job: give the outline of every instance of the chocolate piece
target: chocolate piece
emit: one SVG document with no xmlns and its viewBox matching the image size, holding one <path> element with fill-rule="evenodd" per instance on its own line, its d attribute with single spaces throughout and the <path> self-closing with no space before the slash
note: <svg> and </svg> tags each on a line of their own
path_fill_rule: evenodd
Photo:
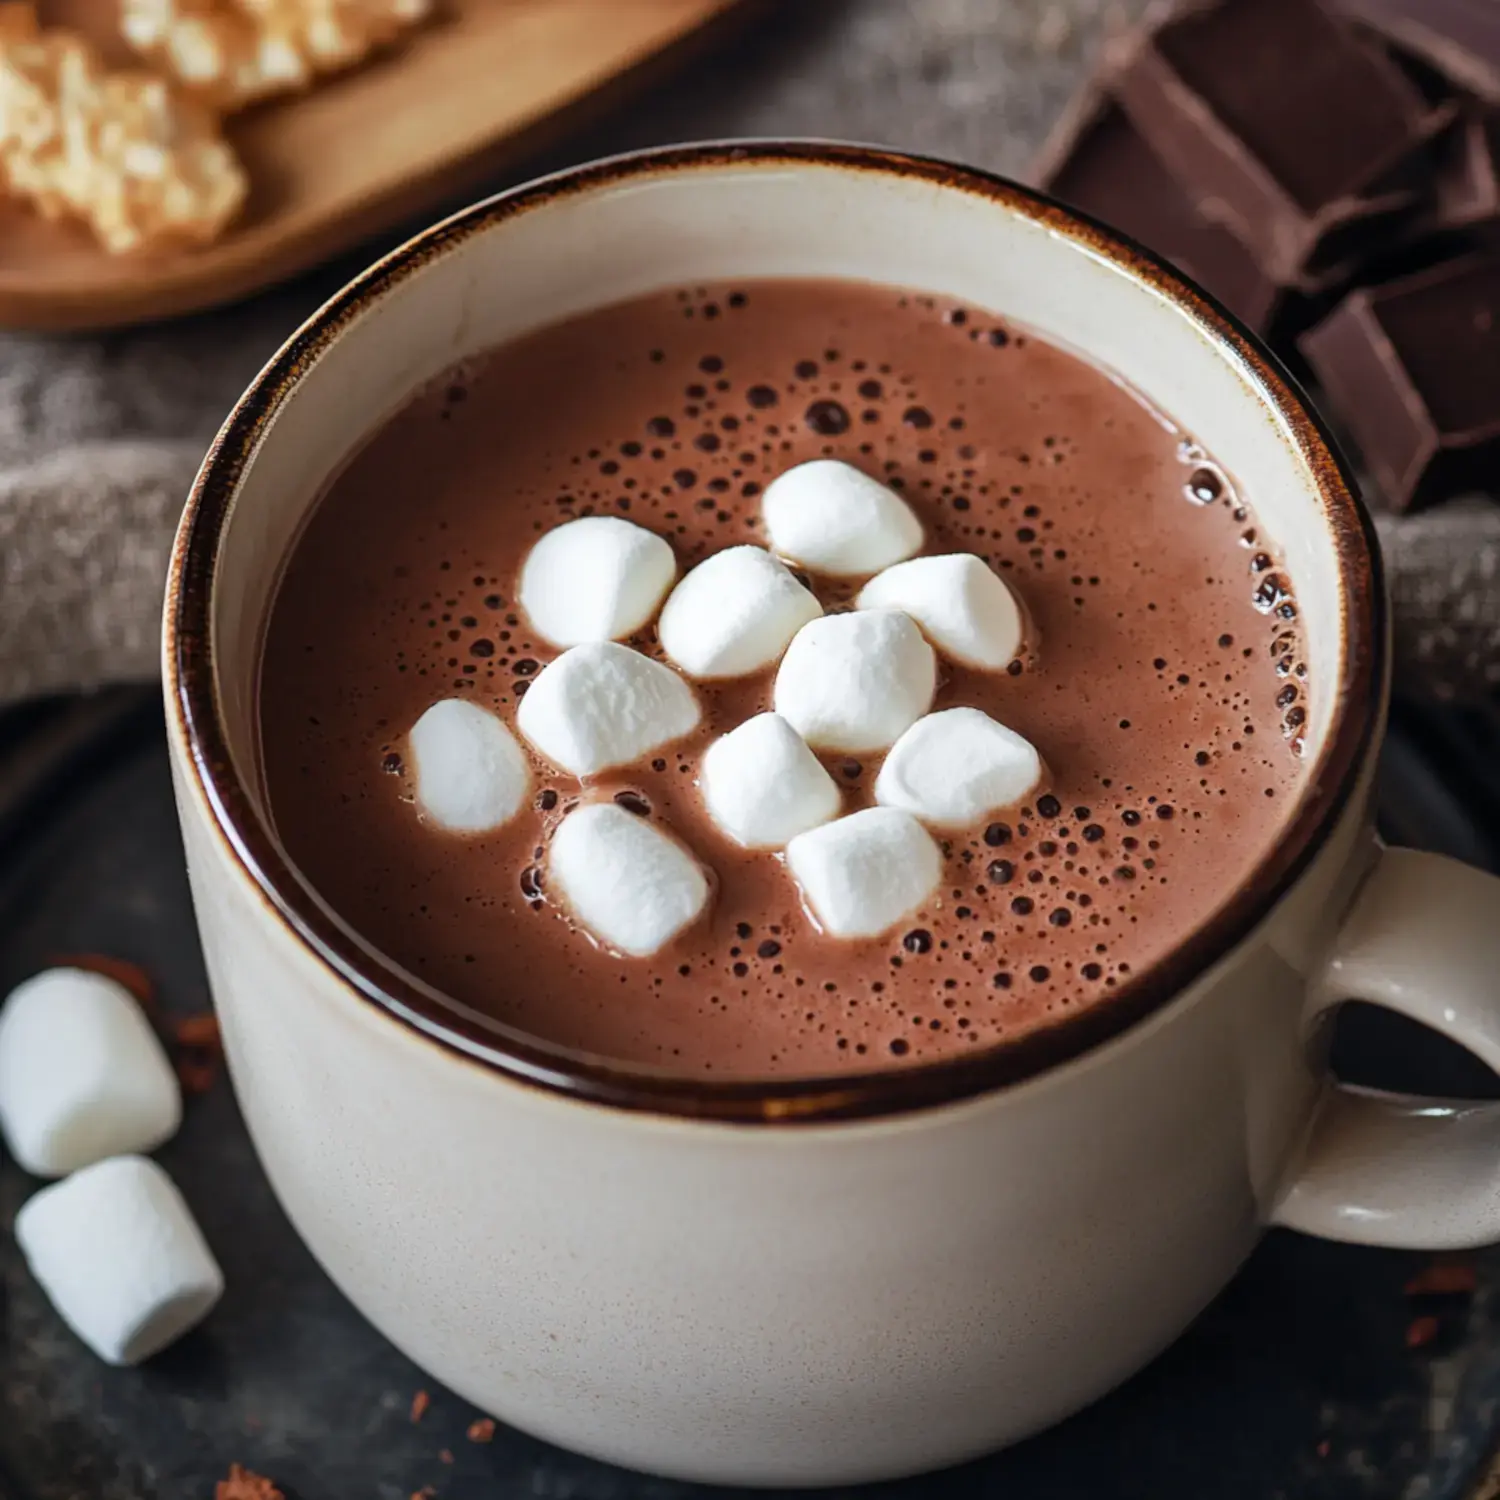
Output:
<svg viewBox="0 0 1500 1500">
<path fill-rule="evenodd" d="M 1174 263 L 1256 331 L 1268 327 L 1282 291 L 1258 266 L 1253 255 L 1228 230 L 1204 217 L 1116 103 L 1091 90 L 1074 105 L 1046 146 L 1033 171 L 1034 181 L 1063 201 L 1110 224 Z"/>
<path fill-rule="evenodd" d="M 1400 232 L 1372 246 L 1364 262 L 1355 268 L 1353 284 L 1366 287 L 1381 285 L 1435 268 L 1441 263 L 1500 246 L 1500 115 L 1470 100 L 1457 120 L 1435 140 L 1429 154 L 1429 190 L 1422 210 Z"/>
<path fill-rule="evenodd" d="M 1381 34 L 1394 45 L 1427 63 L 1452 84 L 1492 103 L 1500 103 L 1500 6 L 1493 0 L 1335 0 L 1339 9 Z"/>
<path fill-rule="evenodd" d="M 1330 404 L 1361 451 L 1366 467 L 1388 506 L 1400 510 L 1438 500 L 1466 486 L 1491 484 L 1500 474 L 1500 256 L 1487 255 L 1449 263 L 1407 279 L 1353 293 L 1326 320 L 1300 339 L 1300 347 L 1322 383 Z"/>
<path fill-rule="evenodd" d="M 1424 219 L 1432 232 L 1465 231 L 1500 225 L 1500 114 L 1475 111 L 1467 112 L 1436 144 L 1433 204 Z"/>
<path fill-rule="evenodd" d="M 1429 157 L 1431 178 L 1427 200 L 1419 215 L 1394 236 L 1373 246 L 1345 289 L 1381 286 L 1433 270 L 1464 257 L 1500 248 L 1500 115 L 1470 100 L 1459 119 L 1434 141 Z"/>
<path fill-rule="evenodd" d="M 1266 274 L 1283 284 L 1336 267 L 1381 229 L 1414 213 L 1419 201 L 1413 167 L 1423 145 L 1452 115 L 1432 107 L 1390 58 L 1310 0 L 1189 0 L 1153 13 L 1151 26 L 1113 49 L 1113 89 L 1142 135 L 1206 216 L 1225 226 L 1255 254 Z"/>
</svg>

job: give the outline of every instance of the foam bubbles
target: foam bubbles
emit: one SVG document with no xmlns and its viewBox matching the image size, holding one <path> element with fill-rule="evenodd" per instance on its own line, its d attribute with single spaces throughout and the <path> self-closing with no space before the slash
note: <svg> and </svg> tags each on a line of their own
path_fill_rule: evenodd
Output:
<svg viewBox="0 0 1500 1500">
<path fill-rule="evenodd" d="M 312 683 L 338 681 L 369 720 L 358 756 L 342 752 L 320 688 L 297 705 L 272 790 L 279 807 L 349 798 L 361 821 L 361 858 L 340 863 L 310 844 L 293 851 L 315 881 L 428 981 L 527 1030 L 702 1076 L 880 1067 L 984 1049 L 1117 993 L 1254 858 L 1257 844 L 1232 832 L 1249 804 L 1257 827 L 1274 828 L 1296 783 L 1285 716 L 1311 710 L 1301 619 L 1250 603 L 1268 574 L 1293 582 L 1252 510 L 1228 483 L 1214 504 L 1196 504 L 1184 488 L 1209 455 L 1187 459 L 1129 394 L 982 313 L 911 295 L 900 336 L 880 331 L 891 307 L 880 288 L 686 287 L 646 309 L 592 315 L 548 367 L 567 379 L 544 390 L 535 352 L 469 372 L 463 401 L 429 403 L 430 447 L 401 459 L 379 436 L 340 482 L 348 511 L 404 537 L 360 575 L 392 580 L 380 596 L 347 599 L 348 629 L 330 623 L 328 589 L 351 558 L 348 520 L 332 527 L 321 559 L 316 521 L 308 536 L 306 600 L 319 628 L 286 640 L 285 660 Z M 851 463 L 901 496 L 922 520 L 925 552 L 974 553 L 1028 604 L 1041 634 L 998 674 L 942 664 L 934 709 L 971 702 L 1047 749 L 1055 807 L 1035 796 L 975 827 L 942 830 L 943 876 L 930 908 L 834 960 L 772 855 L 738 853 L 707 821 L 698 782 L 707 744 L 770 705 L 761 678 L 698 683 L 702 724 L 629 766 L 601 772 L 587 794 L 704 852 L 719 878 L 713 910 L 643 964 L 623 964 L 566 927 L 545 855 L 558 824 L 580 805 L 577 780 L 537 763 L 529 799 L 491 862 L 418 862 L 367 813 L 412 789 L 402 732 L 425 701 L 460 695 L 509 722 L 558 651 L 534 632 L 514 596 L 521 555 L 546 531 L 587 514 L 626 517 L 670 543 L 682 574 L 731 545 L 767 546 L 759 497 L 784 469 L 822 457 Z M 484 451 L 498 420 L 509 433 L 503 518 L 453 502 L 474 475 L 448 454 Z M 1138 476 L 1111 492 L 1117 506 L 1159 505 L 1167 547 L 1138 545 L 1100 522 L 1099 474 Z M 883 752 L 826 751 L 821 757 L 849 813 L 871 804 Z M 847 609 L 863 580 L 811 579 L 828 611 Z M 847 415 L 843 432 L 817 432 L 807 413 L 826 401 Z M 1222 629 L 1201 631 L 1203 589 L 1227 611 Z M 492 980 L 519 967 L 536 978 L 519 993 Z M 932 339 L 933 358 L 914 369 L 909 351 Z M 396 502 L 417 491 L 424 503 L 405 519 Z M 630 646 L 657 655 L 649 623 Z M 1131 674 L 1127 693 L 1109 686 L 1123 661 Z M 410 717 L 388 706 L 410 690 Z M 774 350 L 755 330 L 778 325 Z"/>
</svg>

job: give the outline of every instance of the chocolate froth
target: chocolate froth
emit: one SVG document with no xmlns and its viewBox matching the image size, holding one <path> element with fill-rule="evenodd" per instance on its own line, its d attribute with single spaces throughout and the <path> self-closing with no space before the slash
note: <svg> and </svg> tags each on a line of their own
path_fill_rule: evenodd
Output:
<svg viewBox="0 0 1500 1500">
<path fill-rule="evenodd" d="M 565 1045 L 696 1076 L 747 1077 L 903 1066 L 1008 1043 L 1087 1007 L 1165 956 L 1234 893 L 1275 842 L 1302 785 L 1308 685 L 1294 582 L 1231 476 L 1117 383 L 1079 359 L 982 311 L 912 293 L 855 284 L 774 282 L 659 294 L 546 329 L 431 387 L 375 435 L 338 476 L 299 540 L 268 624 L 261 685 L 264 775 L 278 831 L 295 863 L 330 905 L 398 962 L 466 1006 Z M 416 817 L 400 735 L 437 698 L 465 694 L 514 726 L 518 699 L 555 654 L 514 606 L 520 562 L 542 533 L 580 515 L 624 515 L 670 542 L 682 572 L 727 546 L 762 542 L 762 490 L 795 463 L 837 457 L 894 487 L 920 514 L 927 553 L 976 552 L 1023 598 L 1035 632 L 1011 674 L 942 664 L 935 709 L 974 705 L 1036 744 L 1049 770 L 1044 794 L 971 830 L 940 830 L 944 878 L 929 902 L 880 939 L 838 942 L 817 932 L 777 854 L 736 849 L 707 819 L 696 778 L 707 743 L 770 706 L 771 673 L 703 685 L 701 728 L 642 763 L 580 783 L 538 762 L 529 805 L 497 834 L 447 838 Z M 713 912 L 650 961 L 612 957 L 579 933 L 546 889 L 547 843 L 582 797 L 611 802 L 679 837 L 717 877 Z M 870 805 L 881 755 L 823 756 L 849 813 Z M 864 580 L 815 579 L 825 609 L 847 608 Z M 627 643 L 660 660 L 652 625 Z"/>
</svg>

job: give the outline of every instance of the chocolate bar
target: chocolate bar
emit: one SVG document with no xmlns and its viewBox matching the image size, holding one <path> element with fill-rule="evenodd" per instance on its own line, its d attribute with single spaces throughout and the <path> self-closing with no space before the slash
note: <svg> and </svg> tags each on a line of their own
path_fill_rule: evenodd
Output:
<svg viewBox="0 0 1500 1500">
<path fill-rule="evenodd" d="M 1367 25 L 1401 50 L 1423 60 L 1454 86 L 1500 105 L 1500 6 L 1493 0 L 1335 0 L 1341 12 Z"/>
<path fill-rule="evenodd" d="M 1414 216 L 1420 204 L 1420 157 L 1425 143 L 1452 118 L 1452 109 L 1434 108 L 1391 58 L 1311 0 L 1190 0 L 1153 11 L 1146 28 L 1111 49 L 1111 89 L 1146 142 L 1204 216 L 1224 226 L 1255 255 L 1264 273 L 1283 286 L 1333 268 L 1357 253 L 1371 238 Z"/>
<path fill-rule="evenodd" d="M 1389 508 L 1404 510 L 1450 496 L 1464 487 L 1495 488 L 1500 476 L 1500 255 L 1490 254 L 1444 264 L 1416 276 L 1350 294 L 1327 319 L 1301 338 L 1298 344 L 1363 457 L 1367 470 Z"/>
<path fill-rule="evenodd" d="M 1166 258 L 1209 291 L 1252 328 L 1262 331 L 1269 325 L 1282 290 L 1262 272 L 1253 255 L 1224 228 L 1205 218 L 1130 122 L 1119 105 L 1096 91 L 1089 91 L 1075 104 L 1049 141 L 1032 173 L 1034 181 L 1063 201 L 1110 224 Z"/>
</svg>

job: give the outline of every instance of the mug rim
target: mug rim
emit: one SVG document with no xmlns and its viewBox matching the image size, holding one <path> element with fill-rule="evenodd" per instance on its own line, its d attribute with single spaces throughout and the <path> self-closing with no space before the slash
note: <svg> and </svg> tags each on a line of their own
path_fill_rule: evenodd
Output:
<svg viewBox="0 0 1500 1500">
<path fill-rule="evenodd" d="M 589 1103 L 680 1118 L 742 1124 L 870 1119 L 956 1103 L 1033 1077 L 1120 1036 L 1163 1008 L 1250 934 L 1312 862 L 1350 804 L 1379 726 L 1386 670 L 1386 607 L 1380 555 L 1372 520 L 1329 433 L 1285 368 L 1233 314 L 1152 252 L 1088 216 L 998 174 L 878 147 L 811 139 L 695 143 L 647 149 L 578 165 L 483 199 L 416 235 L 357 275 L 302 324 L 256 376 L 217 434 L 191 489 L 173 545 L 167 583 L 163 641 L 166 699 L 215 833 L 276 921 L 356 996 L 433 1043 L 506 1079 Z M 1263 401 L 1283 423 L 1310 472 L 1337 555 L 1343 656 L 1332 720 L 1293 817 L 1234 896 L 1166 956 L 1098 1004 L 1032 1035 L 953 1058 L 834 1075 L 706 1080 L 635 1066 L 553 1044 L 502 1023 L 476 1018 L 421 987 L 323 906 L 286 856 L 235 768 L 220 702 L 212 639 L 214 583 L 224 532 L 242 476 L 283 403 L 344 329 L 410 276 L 471 239 L 529 211 L 652 175 L 777 165 L 868 172 L 975 195 L 1085 247 L 1171 303 L 1252 374 Z"/>
</svg>

